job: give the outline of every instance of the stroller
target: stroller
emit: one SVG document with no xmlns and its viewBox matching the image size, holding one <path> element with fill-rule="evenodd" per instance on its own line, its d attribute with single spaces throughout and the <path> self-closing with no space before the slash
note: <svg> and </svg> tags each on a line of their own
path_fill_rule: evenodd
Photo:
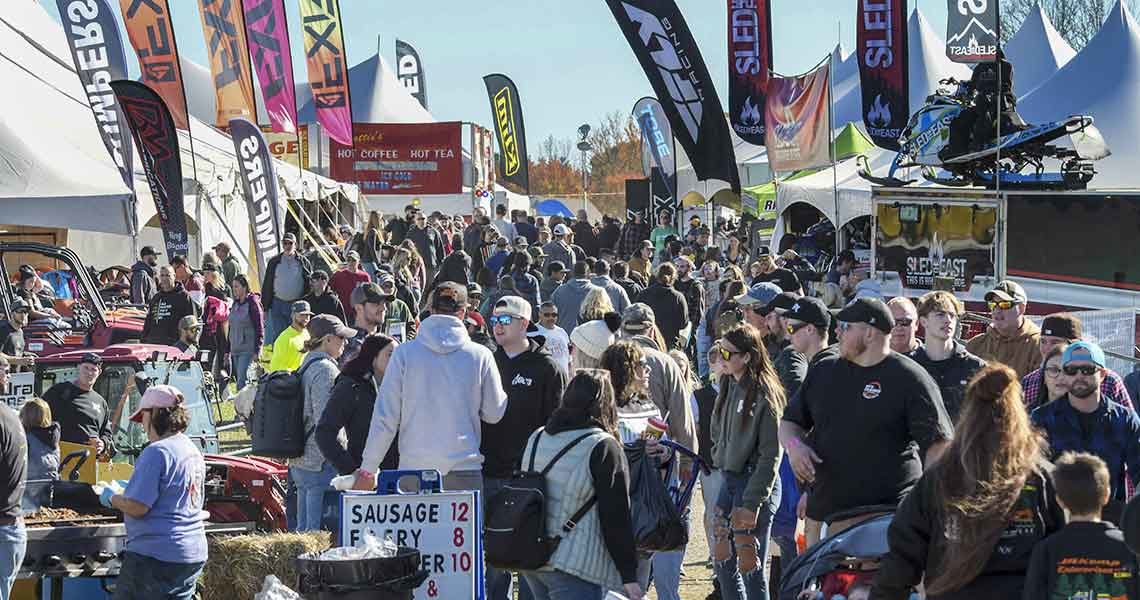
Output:
<svg viewBox="0 0 1140 600">
<path fill-rule="evenodd" d="M 832 515 L 826 520 L 830 523 L 869 515 L 867 519 L 841 532 L 823 539 L 791 562 L 781 576 L 778 600 L 831 600 L 835 598 L 858 598 L 850 593 L 869 585 L 878 569 L 880 559 L 888 552 L 887 531 L 893 519 L 894 506 L 883 505 L 860 507 Z"/>
</svg>

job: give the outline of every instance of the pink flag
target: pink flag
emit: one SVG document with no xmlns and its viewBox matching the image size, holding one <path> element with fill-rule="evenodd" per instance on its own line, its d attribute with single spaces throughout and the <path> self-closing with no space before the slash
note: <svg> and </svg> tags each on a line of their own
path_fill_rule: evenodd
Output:
<svg viewBox="0 0 1140 600">
<path fill-rule="evenodd" d="M 282 0 L 243 0 L 247 41 L 273 132 L 297 133 L 297 108 L 286 16 Z"/>
</svg>

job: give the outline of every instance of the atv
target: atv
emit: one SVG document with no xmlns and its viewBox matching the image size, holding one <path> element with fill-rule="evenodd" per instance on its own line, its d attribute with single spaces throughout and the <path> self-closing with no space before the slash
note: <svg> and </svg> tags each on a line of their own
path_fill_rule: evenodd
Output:
<svg viewBox="0 0 1140 600">
<path fill-rule="evenodd" d="M 901 147 L 885 177 L 872 175 L 866 156 L 858 156 L 860 175 L 875 184 L 899 188 L 916 182 L 912 179 L 902 179 L 897 176 L 898 170 L 914 167 L 920 168 L 923 178 L 938 185 L 1051 190 L 1084 189 L 1095 174 L 1092 162 L 1109 156 L 1110 152 L 1092 117 L 1081 115 L 1003 133 L 980 149 L 944 159 L 940 154 L 949 143 L 952 123 L 966 108 L 970 98 L 967 84 L 951 78 L 940 80 L 941 86 L 910 119 L 899 140 Z M 1046 171 L 1045 159 L 1061 161 L 1060 170 Z"/>
</svg>

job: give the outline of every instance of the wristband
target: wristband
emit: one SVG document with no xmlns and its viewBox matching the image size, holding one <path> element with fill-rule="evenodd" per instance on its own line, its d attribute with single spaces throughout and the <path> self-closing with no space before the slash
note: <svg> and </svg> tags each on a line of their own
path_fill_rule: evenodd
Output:
<svg viewBox="0 0 1140 600">
<path fill-rule="evenodd" d="M 357 477 L 363 476 L 369 478 L 375 478 L 375 474 L 367 470 L 361 468 L 357 470 Z"/>
</svg>

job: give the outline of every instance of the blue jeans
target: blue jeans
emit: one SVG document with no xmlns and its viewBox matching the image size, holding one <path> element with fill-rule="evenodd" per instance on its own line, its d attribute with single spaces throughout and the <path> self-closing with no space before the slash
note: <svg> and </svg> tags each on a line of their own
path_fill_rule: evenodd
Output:
<svg viewBox="0 0 1140 600">
<path fill-rule="evenodd" d="M 331 480 L 338 474 L 332 464 L 325 462 L 320 471 L 313 471 L 292 466 L 288 469 L 297 487 L 297 522 L 296 531 L 319 531 L 321 527 L 321 519 L 324 493 L 330 486 Z"/>
<path fill-rule="evenodd" d="M 247 373 L 250 366 L 257 357 L 256 353 L 250 352 L 232 352 L 231 357 L 235 380 L 239 392 L 247 383 Z"/>
<path fill-rule="evenodd" d="M 707 475 L 703 473 L 699 475 L 700 481 L 700 488 L 704 505 L 703 521 L 707 544 L 710 549 L 710 559 L 711 557 L 711 550 L 715 544 L 714 540 L 716 505 L 723 482 L 723 473 L 718 469 L 713 469 Z"/>
<path fill-rule="evenodd" d="M 272 346 L 281 332 L 286 328 L 290 326 L 292 322 L 292 302 L 286 301 L 276 298 L 267 312 L 264 325 L 265 331 L 265 342 L 267 346 Z"/>
<path fill-rule="evenodd" d="M 514 599 L 512 573 L 508 571 L 503 571 L 487 565 L 486 570 L 486 576 L 485 599 L 490 600 L 509 600 Z M 484 477 L 483 482 L 484 496 L 483 494 L 484 506 L 499 491 L 508 480 L 498 478 Z M 518 600 L 530 600 L 534 597 L 524 577 L 520 573 L 519 582 L 519 591 Z"/>
<path fill-rule="evenodd" d="M 685 553 L 685 547 L 675 551 L 654 553 L 651 558 L 652 568 L 652 579 L 657 592 L 657 600 L 680 600 L 679 590 L 680 574 Z M 671 471 L 672 479 L 669 483 L 669 490 L 679 488 L 680 482 L 675 468 Z M 648 586 L 643 585 L 643 591 L 647 590 Z"/>
<path fill-rule="evenodd" d="M 765 568 L 773 518 L 780 503 L 781 491 L 779 478 L 776 477 L 772 492 L 766 501 L 759 508 L 756 527 L 749 531 L 756 547 L 758 567 L 750 573 L 740 574 L 737 563 L 737 555 L 734 541 L 731 555 L 729 559 L 715 564 L 715 570 L 721 585 L 722 597 L 726 600 L 769 600 L 767 569 Z M 732 509 L 741 506 L 744 490 L 751 475 L 751 469 L 744 473 L 735 473 L 724 471 L 724 482 L 716 505 L 726 517 L 731 514 Z"/>
<path fill-rule="evenodd" d="M 601 585 L 588 582 L 575 576 L 558 571 L 529 571 L 524 573 L 524 577 L 532 592 L 533 596 L 536 600 L 601 600 L 605 590 Z"/>
<path fill-rule="evenodd" d="M 120 573 L 116 580 L 114 600 L 150 600 L 160 598 L 170 600 L 192 600 L 196 589 L 196 585 L 205 563 L 177 563 L 167 562 L 126 550 L 123 555 Z"/>
<path fill-rule="evenodd" d="M 9 600 L 10 591 L 25 556 L 27 537 L 25 527 L 21 524 L 6 526 L 0 526 L 0 600 Z"/>
</svg>

